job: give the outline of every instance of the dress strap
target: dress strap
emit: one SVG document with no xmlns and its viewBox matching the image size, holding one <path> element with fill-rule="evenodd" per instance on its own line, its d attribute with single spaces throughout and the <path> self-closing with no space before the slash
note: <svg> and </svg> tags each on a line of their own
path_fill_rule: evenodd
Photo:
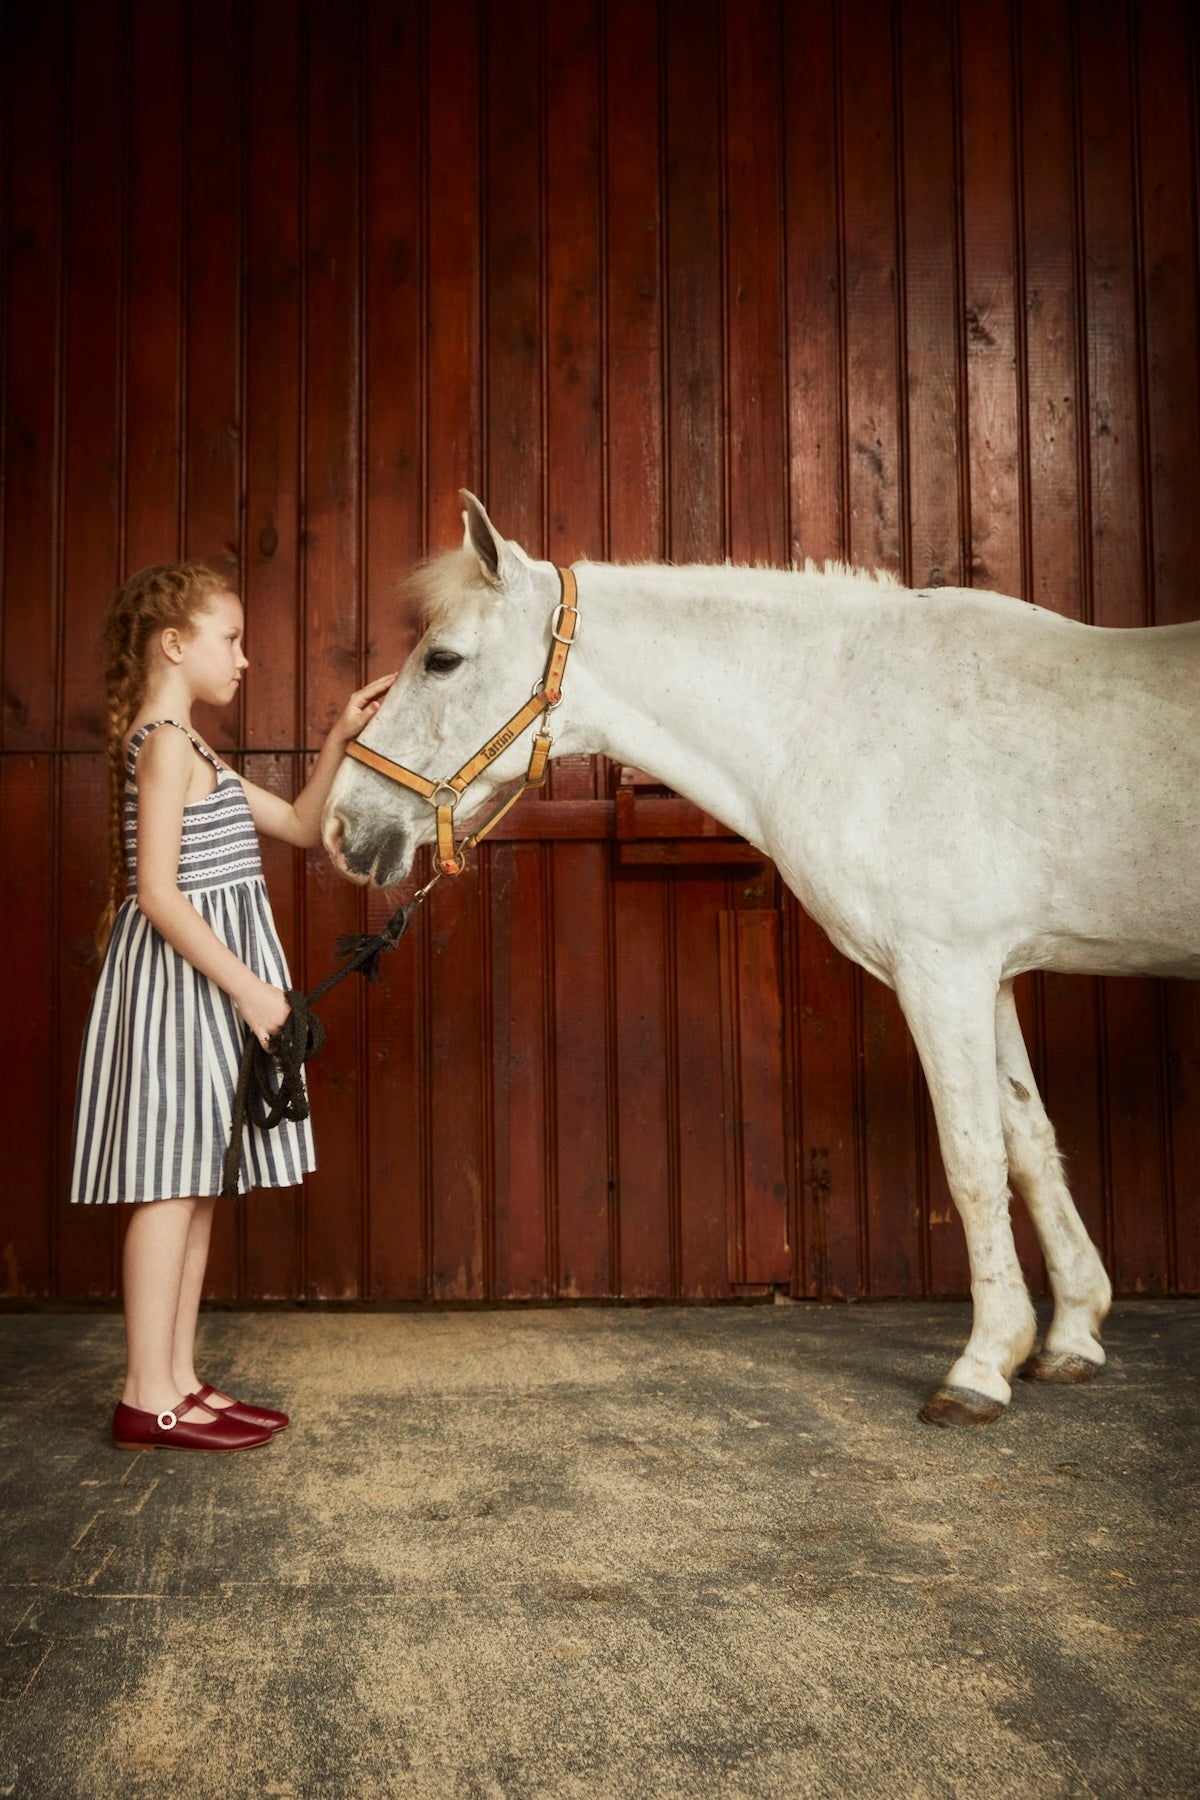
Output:
<svg viewBox="0 0 1200 1800">
<path fill-rule="evenodd" d="M 139 729 L 131 738 L 127 749 L 126 766 L 129 779 L 133 780 L 138 753 L 149 735 L 163 725 L 171 725 L 183 732 L 198 753 L 213 765 L 219 776 L 223 771 L 223 766 L 214 754 L 186 727 L 174 719 L 163 719 L 148 723 Z"/>
</svg>

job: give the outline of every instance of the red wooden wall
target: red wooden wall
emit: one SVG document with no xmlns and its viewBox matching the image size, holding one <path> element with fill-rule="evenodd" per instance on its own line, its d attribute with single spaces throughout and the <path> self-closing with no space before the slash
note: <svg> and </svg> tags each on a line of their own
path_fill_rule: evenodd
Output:
<svg viewBox="0 0 1200 1800">
<path fill-rule="evenodd" d="M 457 487 L 484 495 L 499 527 L 544 555 L 781 561 L 832 554 L 899 569 L 916 584 L 975 581 L 1111 626 L 1199 616 L 1198 35 L 1189 0 L 539 0 L 39 1 L 2 10 L 2 396 L 4 1143 L 1 1245 L 9 1295 L 81 1298 L 114 1292 L 120 1218 L 63 1204 L 75 1066 L 105 859 L 98 617 L 124 571 L 183 552 L 227 566 L 246 599 L 251 670 L 236 711 L 211 727 L 255 779 L 289 790 L 352 683 L 404 656 L 414 633 L 396 587 L 410 561 L 458 538 Z M 441 885 L 377 991 L 340 989 L 325 1008 L 331 1043 L 312 1080 L 322 1169 L 304 1190 L 262 1195 L 221 1218 L 209 1289 L 216 1296 L 434 1299 L 533 1296 L 961 1293 L 967 1277 L 915 1058 L 891 994 L 842 960 L 764 870 L 691 845 L 669 804 L 586 762 L 557 766 L 548 800 L 526 803 L 471 877 Z M 1194 986 L 1052 978 L 1025 984 L 1023 1012 L 1081 1205 L 1124 1292 L 1200 1290 L 1200 1011 Z M 270 851 L 274 907 L 302 979 L 316 981 L 364 904 L 323 862 Z"/>
</svg>

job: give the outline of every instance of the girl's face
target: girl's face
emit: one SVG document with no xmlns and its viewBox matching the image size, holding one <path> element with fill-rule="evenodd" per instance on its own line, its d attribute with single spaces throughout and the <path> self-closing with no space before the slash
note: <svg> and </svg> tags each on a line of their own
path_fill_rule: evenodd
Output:
<svg viewBox="0 0 1200 1800">
<path fill-rule="evenodd" d="M 227 705 L 236 694 L 243 670 L 249 665 L 241 647 L 244 622 L 243 608 L 236 597 L 228 593 L 214 595 L 207 608 L 194 615 L 190 634 L 180 639 L 181 667 L 188 679 L 194 698 L 216 705 Z"/>
</svg>

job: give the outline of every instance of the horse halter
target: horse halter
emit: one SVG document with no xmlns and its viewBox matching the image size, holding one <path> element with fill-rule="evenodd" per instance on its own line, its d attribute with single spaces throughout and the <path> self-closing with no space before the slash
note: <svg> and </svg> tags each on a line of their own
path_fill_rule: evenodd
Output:
<svg viewBox="0 0 1200 1800">
<path fill-rule="evenodd" d="M 553 739 L 544 726 L 535 734 L 528 769 L 521 783 L 472 835 L 455 843 L 454 810 L 469 784 L 507 749 L 527 726 L 561 703 L 563 673 L 579 624 L 576 577 L 572 569 L 558 567 L 562 597 L 551 618 L 551 644 L 544 674 L 535 685 L 531 697 L 453 776 L 434 782 L 355 740 L 346 745 L 345 754 L 424 797 L 436 811 L 438 874 L 457 875 L 466 867 L 466 853 L 480 842 L 527 790 L 542 785 Z"/>
</svg>

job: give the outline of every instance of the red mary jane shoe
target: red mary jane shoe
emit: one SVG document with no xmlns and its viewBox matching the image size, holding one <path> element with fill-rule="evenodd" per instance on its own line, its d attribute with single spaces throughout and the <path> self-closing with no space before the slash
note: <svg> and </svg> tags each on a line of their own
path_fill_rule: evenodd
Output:
<svg viewBox="0 0 1200 1800">
<path fill-rule="evenodd" d="M 200 1404 L 198 1396 L 189 1394 L 172 1409 L 156 1414 L 135 1409 L 122 1402 L 117 1405 L 113 1417 L 112 1436 L 115 1447 L 125 1450 L 157 1448 L 204 1452 L 229 1452 L 252 1448 L 269 1442 L 274 1433 L 270 1429 L 227 1417 L 218 1412 L 209 1424 L 189 1422 L 184 1416 Z"/>
<path fill-rule="evenodd" d="M 258 1405 L 235 1400 L 227 1407 L 211 1408 L 223 1417 L 233 1419 L 274 1432 L 285 1428 L 289 1422 L 289 1415 Z M 209 1383 L 199 1389 L 196 1397 L 202 1402 L 207 1401 L 208 1397 L 220 1392 Z"/>
</svg>

